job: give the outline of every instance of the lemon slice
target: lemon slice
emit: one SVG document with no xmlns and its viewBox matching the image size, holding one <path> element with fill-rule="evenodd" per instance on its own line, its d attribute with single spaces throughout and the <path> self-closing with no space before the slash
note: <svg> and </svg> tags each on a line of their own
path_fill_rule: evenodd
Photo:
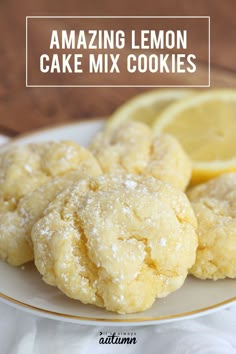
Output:
<svg viewBox="0 0 236 354">
<path fill-rule="evenodd" d="M 126 121 L 130 120 L 134 120 L 143 122 L 150 126 L 153 124 L 153 123 L 166 107 L 177 100 L 179 100 L 193 93 L 195 91 L 184 89 L 160 89 L 146 92 L 138 95 L 131 99 L 127 101 L 122 105 L 112 114 L 108 120 L 107 125 L 107 129 L 113 128 L 121 124 Z"/>
<path fill-rule="evenodd" d="M 200 183 L 223 173 L 228 172 L 236 171 L 236 90 L 224 89 L 214 90 L 192 96 L 172 105 L 164 111 L 154 124 L 154 134 L 161 132 L 167 132 L 175 136 L 180 142 L 192 161 L 193 169 L 192 184 Z"/>
</svg>

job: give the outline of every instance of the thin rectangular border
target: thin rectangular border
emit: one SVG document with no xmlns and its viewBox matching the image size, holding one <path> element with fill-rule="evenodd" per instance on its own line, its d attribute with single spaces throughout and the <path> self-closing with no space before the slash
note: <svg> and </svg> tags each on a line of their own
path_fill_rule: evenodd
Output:
<svg viewBox="0 0 236 354">
<path fill-rule="evenodd" d="M 184 88 L 193 87 L 199 88 L 204 87 L 211 87 L 211 61 L 210 54 L 211 54 L 210 45 L 211 20 L 210 16 L 26 16 L 26 74 L 25 78 L 26 82 L 26 87 L 50 87 L 54 88 L 67 87 L 79 87 L 83 88 L 88 87 L 105 87 L 109 88 L 114 87 L 139 87 L 143 88 L 147 87 L 151 88 L 152 87 L 180 87 Z M 151 18 L 183 18 L 187 19 L 188 18 L 192 19 L 201 18 L 208 19 L 208 84 L 206 85 L 148 85 L 29 85 L 28 82 L 28 19 L 33 19 L 41 18 L 39 19 L 46 18 L 95 18 L 108 18 L 106 19 L 113 18 Z"/>
</svg>

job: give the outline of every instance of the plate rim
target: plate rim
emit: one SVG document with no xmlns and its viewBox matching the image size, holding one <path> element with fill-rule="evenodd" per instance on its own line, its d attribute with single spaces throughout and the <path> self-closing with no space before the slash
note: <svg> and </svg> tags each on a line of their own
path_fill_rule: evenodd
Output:
<svg viewBox="0 0 236 354">
<path fill-rule="evenodd" d="M 153 325 L 159 323 L 166 323 L 172 320 L 178 320 L 190 318 L 203 316 L 205 312 L 212 313 L 218 309 L 227 307 L 235 302 L 236 302 L 236 296 L 227 300 L 205 307 L 196 310 L 179 313 L 174 315 L 170 315 L 148 318 L 150 317 L 146 317 L 135 319 L 113 319 L 89 317 L 74 315 L 66 314 L 58 312 L 45 309 L 41 307 L 34 306 L 21 301 L 11 297 L 1 292 L 0 293 L 0 301 L 5 302 L 14 307 L 21 308 L 21 309 L 31 313 L 35 313 L 42 317 L 47 317 L 56 320 L 61 320 L 63 319 L 69 322 L 86 323 L 96 325 L 100 323 L 104 324 L 117 325 L 119 326 L 132 324 L 135 326 L 149 324 Z"/>
<path fill-rule="evenodd" d="M 172 320 L 181 320 L 205 315 L 208 313 L 212 313 L 222 308 L 224 308 L 236 302 L 236 296 L 218 303 L 191 311 L 169 315 L 154 317 L 146 317 L 134 319 L 113 319 L 89 317 L 66 314 L 49 310 L 26 303 L 9 296 L 1 292 L 0 293 L 0 299 L 2 302 L 25 311 L 36 314 L 39 316 L 56 320 L 63 320 L 68 322 L 81 323 L 86 323 L 92 325 L 103 324 L 108 324 L 114 326 L 116 325 L 121 326 L 133 324 L 134 326 L 143 325 L 152 325 L 160 323 L 166 323 Z M 70 127 L 97 122 L 104 123 L 106 118 L 99 117 L 97 118 L 90 118 L 78 121 L 72 121 L 64 123 L 60 123 L 43 128 L 32 130 L 32 131 L 17 135 L 16 137 L 10 138 L 9 142 L 3 145 L 0 149 L 1 150 L 11 145 L 21 141 L 28 137 L 56 130 L 65 127 Z"/>
<path fill-rule="evenodd" d="M 58 123 L 49 125 L 46 127 L 37 128 L 32 130 L 17 134 L 17 135 L 12 137 L 5 134 L 9 139 L 9 141 L 1 146 L 0 145 L 0 150 L 1 150 L 7 146 L 17 143 L 17 142 L 25 139 L 25 138 L 43 133 L 52 131 L 56 129 L 59 129 L 64 127 L 77 126 L 85 124 L 98 122 L 103 123 L 107 120 L 108 117 L 104 116 L 105 117 L 80 118 L 80 120 L 76 121 L 71 121 Z"/>
</svg>

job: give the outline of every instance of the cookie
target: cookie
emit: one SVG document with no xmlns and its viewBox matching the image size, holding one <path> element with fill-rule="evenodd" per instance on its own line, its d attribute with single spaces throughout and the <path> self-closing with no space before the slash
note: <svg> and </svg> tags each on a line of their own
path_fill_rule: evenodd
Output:
<svg viewBox="0 0 236 354">
<path fill-rule="evenodd" d="M 189 269 L 194 263 L 197 244 L 197 237 L 195 232 L 196 220 L 186 195 L 168 184 L 151 177 L 132 175 L 105 175 L 94 178 L 86 179 L 71 186 L 57 196 L 49 205 L 41 219 L 35 224 L 32 230 L 32 238 L 34 245 L 35 263 L 45 282 L 58 288 L 68 296 L 86 303 L 93 304 L 120 313 L 129 313 L 142 311 L 150 307 L 157 297 L 163 297 L 181 287 L 187 275 Z"/>
<path fill-rule="evenodd" d="M 72 142 L 55 142 L 43 144 L 32 144 L 12 149 L 0 155 L 0 259 L 16 266 L 21 265 L 29 261 L 33 260 L 33 250 L 31 238 L 31 229 L 33 225 L 42 215 L 49 202 L 60 192 L 64 189 L 71 183 L 76 181 L 89 175 L 94 176 L 100 174 L 101 170 L 98 164 L 89 151 Z"/>
<path fill-rule="evenodd" d="M 104 173 L 129 173 L 154 177 L 172 184 L 177 188 L 184 190 L 190 181 L 191 175 L 191 163 L 178 141 L 173 137 L 166 134 L 162 134 L 153 138 L 151 129 L 141 122 L 129 121 L 110 131 L 103 131 L 96 136 L 90 147 L 90 149 L 99 162 Z"/>
<path fill-rule="evenodd" d="M 197 251 L 196 262 L 189 272 L 200 279 L 222 279 L 227 277 L 232 278 L 236 278 L 236 173 L 229 173 L 216 178 L 206 183 L 194 187 L 188 191 L 188 195 L 197 218 L 198 222 L 197 234 L 199 241 L 199 245 Z"/>
</svg>

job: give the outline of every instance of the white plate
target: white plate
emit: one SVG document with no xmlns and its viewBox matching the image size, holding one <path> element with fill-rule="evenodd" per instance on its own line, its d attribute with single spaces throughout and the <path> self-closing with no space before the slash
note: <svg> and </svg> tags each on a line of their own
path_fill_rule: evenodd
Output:
<svg viewBox="0 0 236 354">
<path fill-rule="evenodd" d="M 217 281 L 203 281 L 189 277 L 182 288 L 165 298 L 157 300 L 151 309 L 141 313 L 126 315 L 120 315 L 92 306 L 83 304 L 78 301 L 70 299 L 61 293 L 58 289 L 46 285 L 41 279 L 40 275 L 32 264 L 25 265 L 24 269 L 12 267 L 0 261 L 0 300 L 21 309 L 42 316 L 65 321 L 95 325 L 99 324 L 120 326 L 140 325 L 162 323 L 208 314 L 227 306 L 236 300 L 236 281 L 228 279 Z M 92 137 L 103 125 L 102 120 L 71 124 L 49 129 L 39 131 L 14 140 L 13 144 L 23 144 L 31 142 L 40 142 L 49 140 L 70 139 L 74 140 L 81 144 L 86 146 Z"/>
</svg>

